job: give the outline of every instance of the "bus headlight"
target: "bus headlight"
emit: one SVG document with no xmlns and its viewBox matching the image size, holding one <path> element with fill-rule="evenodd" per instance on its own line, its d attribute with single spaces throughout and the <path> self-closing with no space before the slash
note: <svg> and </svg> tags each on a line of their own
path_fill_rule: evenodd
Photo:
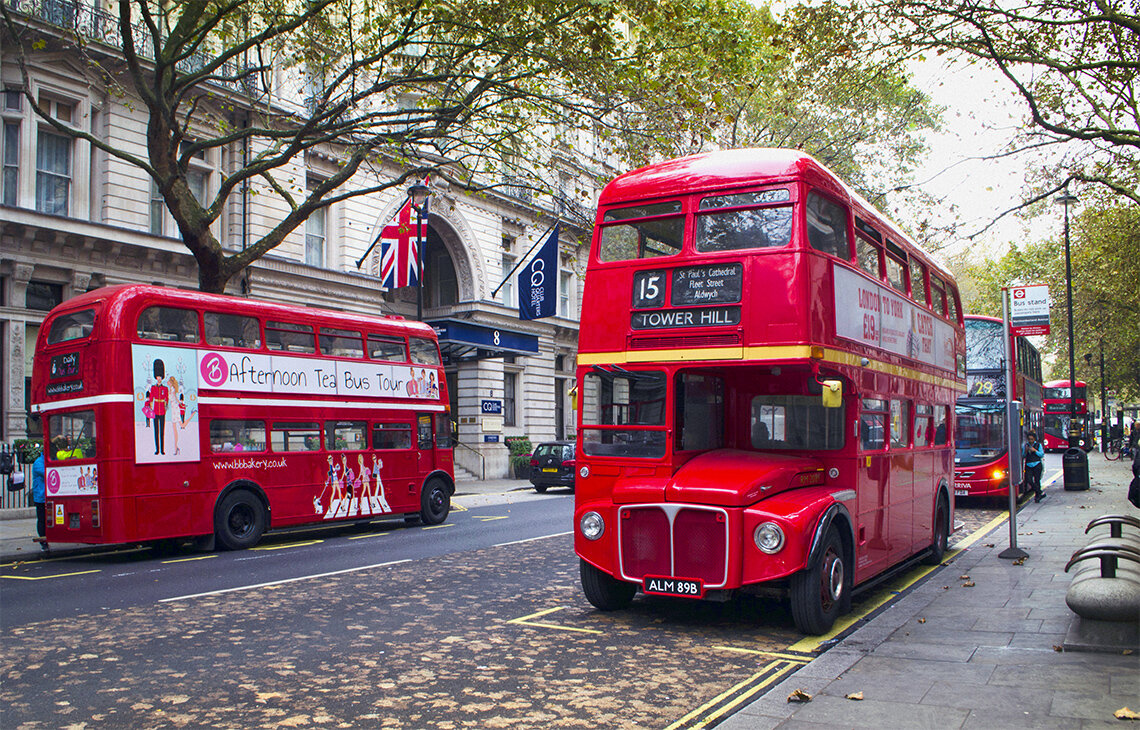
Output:
<svg viewBox="0 0 1140 730">
<path fill-rule="evenodd" d="M 591 541 L 599 539 L 604 532 L 605 527 L 603 518 L 599 513 L 591 511 L 584 514 L 580 520 L 580 530 L 584 537 Z"/>
<path fill-rule="evenodd" d="M 579 470 L 579 476 L 584 479 L 589 477 L 590 471 L 588 465 L 583 465 Z"/>
<path fill-rule="evenodd" d="M 1003 479 L 1005 476 L 1005 472 L 1001 469 L 995 469 L 992 473 L 992 480 L 996 480 L 995 481 Z"/>
<path fill-rule="evenodd" d="M 755 528 L 753 536 L 756 547 L 763 552 L 767 554 L 774 554 L 780 551 L 784 544 L 785 539 L 783 531 L 777 524 L 770 522 L 764 522 Z"/>
</svg>

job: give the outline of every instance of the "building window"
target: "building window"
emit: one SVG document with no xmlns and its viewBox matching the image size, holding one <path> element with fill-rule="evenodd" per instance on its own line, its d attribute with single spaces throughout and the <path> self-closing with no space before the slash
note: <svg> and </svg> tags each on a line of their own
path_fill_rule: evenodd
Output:
<svg viewBox="0 0 1140 730">
<path fill-rule="evenodd" d="M 312 266 L 323 267 L 325 262 L 326 220 L 327 208 L 319 208 L 311 213 L 306 222 L 305 263 Z"/>
<path fill-rule="evenodd" d="M 504 372 L 504 381 L 503 416 L 504 426 L 513 427 L 517 425 L 516 412 L 516 398 L 518 377 L 518 373 L 508 372 Z"/>
<path fill-rule="evenodd" d="M 508 253 L 503 253 L 501 262 L 503 282 L 500 291 L 501 301 L 506 307 L 514 306 L 514 278 L 515 274 L 512 271 L 516 263 L 515 257 Z M 503 245 L 507 246 L 510 239 L 504 236 Z"/>
<path fill-rule="evenodd" d="M 571 303 L 571 291 L 573 278 L 570 272 L 564 271 L 560 271 L 559 294 L 559 316 L 570 319 L 571 315 L 570 307 Z"/>
<path fill-rule="evenodd" d="M 25 307 L 30 310 L 49 311 L 63 302 L 63 285 L 59 284 L 36 281 L 30 281 L 27 286 L 25 297 Z"/>
<path fill-rule="evenodd" d="M 37 153 L 36 206 L 38 212 L 55 215 L 68 215 L 69 203 L 71 176 L 71 138 L 44 130 L 40 130 L 38 138 Z"/>
<path fill-rule="evenodd" d="M 207 185 L 209 172 L 201 169 L 189 168 L 186 175 L 187 184 L 192 194 L 201 205 L 207 206 Z"/>
<path fill-rule="evenodd" d="M 166 205 L 156 183 L 152 180 L 150 185 L 149 228 L 151 234 L 160 236 L 164 234 L 164 222 L 166 211 Z"/>
<path fill-rule="evenodd" d="M 2 148 L 0 152 L 2 159 L 2 178 L 0 178 L 0 203 L 10 206 L 16 206 L 18 199 L 17 192 L 18 186 L 20 125 L 16 122 L 4 121 L 3 126 L 3 133 Z"/>
</svg>

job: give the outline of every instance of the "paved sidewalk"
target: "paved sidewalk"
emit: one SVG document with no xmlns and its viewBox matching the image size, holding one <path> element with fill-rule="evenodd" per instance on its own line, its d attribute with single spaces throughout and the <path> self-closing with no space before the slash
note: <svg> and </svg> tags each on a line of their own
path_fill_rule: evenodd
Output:
<svg viewBox="0 0 1140 730">
<path fill-rule="evenodd" d="M 1069 728 L 1128 727 L 1113 714 L 1124 706 L 1140 713 L 1140 650 L 1131 654 L 1064 651 L 1067 633 L 1076 618 L 1064 601 L 1071 578 L 1063 569 L 1072 553 L 1089 542 L 1084 530 L 1089 520 L 1104 514 L 1140 515 L 1125 499 L 1132 472 L 1126 462 L 1107 462 L 1096 452 L 1089 455 L 1091 490 L 1065 492 L 1059 474 L 1047 488 L 1048 497 L 1040 503 L 1030 502 L 1018 512 L 1018 546 L 1030 555 L 1020 566 L 997 555 L 1010 545 L 1008 521 L 958 555 L 894 605 L 882 611 L 841 642 L 720 725 L 725 730 L 762 730 L 768 728 Z M 787 697 L 798 688 L 813 696 L 808 703 L 788 703 Z M 862 692 L 862 701 L 845 698 Z"/>
</svg>

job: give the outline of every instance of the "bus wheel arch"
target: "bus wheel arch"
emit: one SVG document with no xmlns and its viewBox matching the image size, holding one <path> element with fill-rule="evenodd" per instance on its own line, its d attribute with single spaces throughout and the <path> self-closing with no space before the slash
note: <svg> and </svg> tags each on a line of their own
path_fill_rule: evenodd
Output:
<svg viewBox="0 0 1140 730">
<path fill-rule="evenodd" d="M 580 578 L 584 593 L 588 601 L 596 608 L 602 611 L 611 611 L 625 609 L 630 605 L 638 589 L 637 584 L 619 580 L 584 560 L 580 559 Z"/>
<path fill-rule="evenodd" d="M 230 484 L 220 494 L 215 506 L 214 521 L 216 541 L 225 549 L 234 550 L 246 549 L 257 544 L 269 525 L 269 507 L 263 491 L 254 483 L 242 480 Z"/>
</svg>

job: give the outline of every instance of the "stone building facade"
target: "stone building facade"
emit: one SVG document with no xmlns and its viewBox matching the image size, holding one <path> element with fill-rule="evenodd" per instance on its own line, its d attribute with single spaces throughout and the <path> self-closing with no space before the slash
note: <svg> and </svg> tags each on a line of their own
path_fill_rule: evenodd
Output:
<svg viewBox="0 0 1140 730">
<path fill-rule="evenodd" d="M 456 465 L 479 478 L 508 475 L 507 437 L 524 436 L 534 441 L 574 437 L 573 389 L 580 294 L 588 248 L 597 170 L 585 170 L 569 157 L 551 160 L 551 177 L 566 194 L 536 198 L 516 187 L 477 196 L 434 185 L 424 254 L 424 318 L 440 332 L 458 440 Z M 38 435 L 40 426 L 28 413 L 36 336 L 48 309 L 72 296 L 106 285 L 137 282 L 196 289 L 197 268 L 145 172 L 84 142 L 57 133 L 34 113 L 22 91 L 24 83 L 11 50 L 0 49 L 0 162 L 0 375 L 3 379 L 0 425 L 4 441 Z M 382 291 L 377 274 L 378 247 L 357 267 L 379 227 L 391 221 L 406 200 L 401 189 L 388 194 L 353 198 L 327 208 L 292 233 L 287 240 L 230 283 L 229 293 L 291 304 L 415 317 L 415 288 Z M 67 53 L 49 47 L 31 58 L 32 96 L 56 118 L 144 155 L 146 124 L 140 106 L 102 90 Z M 518 316 L 514 276 L 500 287 L 510 267 L 519 262 L 555 221 L 561 221 L 557 311 L 555 317 L 523 322 Z M 283 213 L 267 196 L 234 195 L 213 232 L 226 248 L 237 249 L 270 228 Z M 196 160 L 191 183 L 197 195 L 213 196 L 220 170 L 237 163 L 236 155 L 217 150 Z M 311 153 L 292 173 L 296 184 L 310 184 L 337 162 Z M 380 161 L 369 174 L 399 176 L 403 170 Z M 40 32 L 51 33 L 49 17 Z"/>
</svg>

